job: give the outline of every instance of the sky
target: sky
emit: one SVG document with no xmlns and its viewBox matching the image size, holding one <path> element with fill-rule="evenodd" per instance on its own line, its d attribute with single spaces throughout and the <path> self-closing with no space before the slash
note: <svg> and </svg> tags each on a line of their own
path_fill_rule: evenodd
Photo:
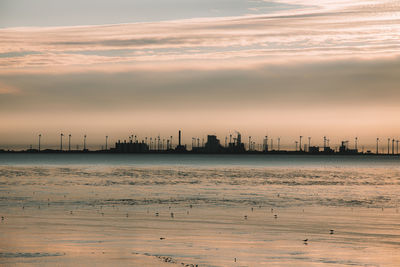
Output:
<svg viewBox="0 0 400 267">
<path fill-rule="evenodd" d="M 400 139 L 400 2 L 383 0 L 277 0 L 273 1 L 251 0 L 139 0 L 135 1 L 75 0 L 1 0 L 0 5 L 0 147 L 24 147 L 37 144 L 37 136 L 41 133 L 44 146 L 58 146 L 60 133 L 72 134 L 73 144 L 81 144 L 84 133 L 88 135 L 88 144 L 94 147 L 104 143 L 105 135 L 110 136 L 111 142 L 125 139 L 132 134 L 140 136 L 176 136 L 178 129 L 182 129 L 185 142 L 190 143 L 192 137 L 202 138 L 209 134 L 216 134 L 222 139 L 237 131 L 260 143 L 265 135 L 282 140 L 282 146 L 292 148 L 299 135 L 311 136 L 314 145 L 322 145 L 322 136 L 328 136 L 332 143 L 339 144 L 340 140 L 353 140 L 356 135 L 365 147 L 374 147 L 376 137 Z"/>
</svg>

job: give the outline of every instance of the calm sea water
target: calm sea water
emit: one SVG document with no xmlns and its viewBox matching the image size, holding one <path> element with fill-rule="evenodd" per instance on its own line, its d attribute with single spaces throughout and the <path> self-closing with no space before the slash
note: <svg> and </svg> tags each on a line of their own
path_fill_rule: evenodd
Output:
<svg viewBox="0 0 400 267">
<path fill-rule="evenodd" d="M 47 266 L 164 266 L 356 266 L 400 266 L 400 159 L 395 157 L 377 156 L 204 155 L 32 154 L 0 154 L 0 204 L 2 220 L 0 224 L 0 265 Z"/>
<path fill-rule="evenodd" d="M 166 155 L 160 154 L 32 154 L 28 153 L 16 154 L 0 154 L 0 165 L 104 165 L 147 166 L 162 165 L 166 166 L 171 165 L 175 166 L 179 165 L 192 166 L 243 166 L 266 167 L 311 167 L 309 166 L 320 167 L 328 166 L 335 167 L 391 167 L 395 168 L 400 167 L 400 157 L 395 157 L 383 155 L 377 156 L 343 156 L 337 155 L 333 156 L 325 155 L 212 155 L 170 154 Z"/>
</svg>

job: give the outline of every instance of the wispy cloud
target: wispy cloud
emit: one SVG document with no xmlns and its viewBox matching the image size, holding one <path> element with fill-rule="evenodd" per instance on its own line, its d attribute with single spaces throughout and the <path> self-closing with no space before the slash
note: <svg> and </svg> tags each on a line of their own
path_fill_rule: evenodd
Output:
<svg viewBox="0 0 400 267">
<path fill-rule="evenodd" d="M 395 56 L 400 55 L 400 5 L 399 1 L 347 0 L 325 1 L 281 0 L 287 4 L 303 6 L 304 8 L 285 11 L 267 15 L 198 19 L 150 23 L 121 24 L 113 25 L 46 28 L 10 28 L 0 30 L 0 67 L 3 71 L 10 70 L 22 70 L 28 68 L 50 68 L 60 66 L 79 66 L 94 67 L 108 63 L 111 69 L 119 64 L 134 66 L 160 62 L 176 64 L 183 61 L 188 64 L 201 60 L 204 64 L 215 64 L 222 60 L 231 60 L 240 66 L 242 62 L 268 63 L 292 60 L 310 60 L 323 58 L 352 57 L 363 58 Z"/>
</svg>

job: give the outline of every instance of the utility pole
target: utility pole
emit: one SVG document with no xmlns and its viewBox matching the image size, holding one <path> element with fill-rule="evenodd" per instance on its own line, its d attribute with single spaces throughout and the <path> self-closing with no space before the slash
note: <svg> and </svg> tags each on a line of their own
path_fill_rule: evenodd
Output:
<svg viewBox="0 0 400 267">
<path fill-rule="evenodd" d="M 82 150 L 86 151 L 86 139 L 87 135 L 85 133 L 84 138 L 84 149 Z"/>
<path fill-rule="evenodd" d="M 378 156 L 379 152 L 379 140 L 381 139 L 377 138 L 376 139 L 376 153 Z"/>
<path fill-rule="evenodd" d="M 308 151 L 310 151 L 311 143 L 311 137 L 308 137 Z"/>
<path fill-rule="evenodd" d="M 105 150 L 107 150 L 108 144 L 108 136 L 106 136 L 105 145 Z"/>
<path fill-rule="evenodd" d="M 295 141 L 296 148 L 295 151 L 298 151 L 297 147 L 298 145 L 298 141 Z"/>
<path fill-rule="evenodd" d="M 38 149 L 39 153 L 41 149 L 41 136 L 43 135 L 39 134 L 38 137 Z"/>
<path fill-rule="evenodd" d="M 280 151 L 280 137 L 278 137 L 278 151 Z"/>
<path fill-rule="evenodd" d="M 390 152 L 390 138 L 388 138 L 388 144 L 387 153 L 389 156 Z"/>
<path fill-rule="evenodd" d="M 63 150 L 62 143 L 63 138 L 64 134 L 62 132 L 60 135 L 60 150 L 62 151 Z"/>
<path fill-rule="evenodd" d="M 299 150 L 302 151 L 302 137 L 304 136 L 300 136 L 300 138 L 299 142 L 300 140 L 299 145 Z"/>
<path fill-rule="evenodd" d="M 392 155 L 394 155 L 394 145 L 395 141 L 396 140 L 392 139 Z"/>
<path fill-rule="evenodd" d="M 68 143 L 68 147 L 69 149 L 67 150 L 71 151 L 71 134 L 69 134 L 68 138 L 69 136 L 68 140 L 69 142 Z"/>
</svg>

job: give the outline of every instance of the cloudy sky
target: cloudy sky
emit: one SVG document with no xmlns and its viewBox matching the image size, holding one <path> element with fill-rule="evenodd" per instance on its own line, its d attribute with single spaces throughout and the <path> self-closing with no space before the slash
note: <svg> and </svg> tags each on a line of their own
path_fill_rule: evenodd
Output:
<svg viewBox="0 0 400 267">
<path fill-rule="evenodd" d="M 294 138 L 300 135 L 312 136 L 314 144 L 320 144 L 324 135 L 330 137 L 333 143 L 358 136 L 361 142 L 372 147 L 376 137 L 400 139 L 400 2 L 392 0 L 192 0 L 113 0 L 68 0 L 1 0 L 0 5 L 0 146 L 24 146 L 35 143 L 40 132 L 46 145 L 57 145 L 59 132 L 72 133 L 75 143 L 81 142 L 83 134 L 87 133 L 92 146 L 102 144 L 105 134 L 114 141 L 135 133 L 140 136 L 175 135 L 178 128 L 183 129 L 186 142 L 190 143 L 191 137 L 202 137 L 209 133 L 217 134 L 221 139 L 237 130 L 260 141 L 265 134 L 276 138 L 280 136 L 285 146 L 294 146 Z"/>
</svg>

